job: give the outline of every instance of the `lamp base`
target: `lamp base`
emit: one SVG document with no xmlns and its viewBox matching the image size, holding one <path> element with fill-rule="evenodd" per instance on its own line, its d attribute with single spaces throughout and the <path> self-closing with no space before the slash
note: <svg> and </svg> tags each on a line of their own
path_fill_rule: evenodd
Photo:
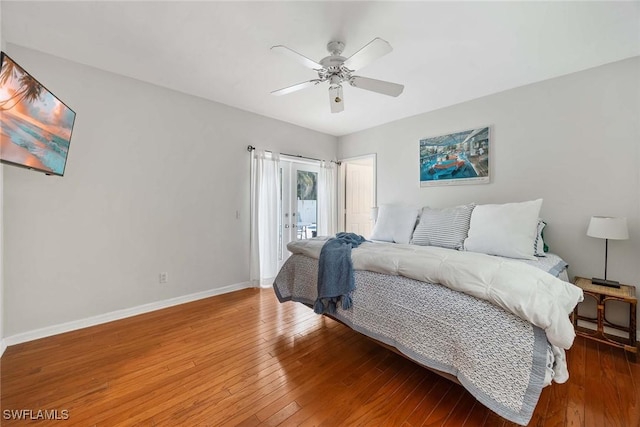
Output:
<svg viewBox="0 0 640 427">
<path fill-rule="evenodd" d="M 596 278 L 592 278 L 591 281 L 594 284 L 599 285 L 616 288 L 620 288 L 620 283 L 617 281 L 608 280 L 604 279 Z"/>
</svg>

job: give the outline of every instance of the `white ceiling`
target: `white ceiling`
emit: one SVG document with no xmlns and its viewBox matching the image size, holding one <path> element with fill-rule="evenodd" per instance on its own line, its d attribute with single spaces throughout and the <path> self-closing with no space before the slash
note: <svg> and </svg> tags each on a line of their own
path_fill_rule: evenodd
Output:
<svg viewBox="0 0 640 427">
<path fill-rule="evenodd" d="M 135 2 L 24 2 L 2 1 L 2 35 L 5 41 L 148 82 L 337 136 L 523 85 L 634 56 L 640 55 L 640 2 L 277 2 L 177 2 L 157 1 Z M 270 46 L 283 44 L 315 60 L 327 57 L 326 42 L 337 39 L 347 43 L 343 56 L 349 56 L 375 37 L 386 39 L 395 50 L 355 74 L 405 84 L 404 94 L 394 98 L 347 86 L 344 90 L 345 112 L 330 114 L 327 83 L 281 97 L 271 96 L 270 91 L 317 77 L 315 73 L 286 57 L 270 51 Z"/>
</svg>

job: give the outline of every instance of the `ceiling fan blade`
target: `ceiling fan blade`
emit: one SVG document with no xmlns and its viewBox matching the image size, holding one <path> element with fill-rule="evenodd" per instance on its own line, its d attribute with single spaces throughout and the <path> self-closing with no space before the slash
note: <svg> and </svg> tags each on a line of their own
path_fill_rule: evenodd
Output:
<svg viewBox="0 0 640 427">
<path fill-rule="evenodd" d="M 330 102 L 331 112 L 336 113 L 342 112 L 344 109 L 344 103 L 342 87 L 340 84 L 336 86 L 330 86 L 329 91 Z"/>
<path fill-rule="evenodd" d="M 274 50 L 292 58 L 300 63 L 306 67 L 311 69 L 318 70 L 323 68 L 323 66 L 317 62 L 312 60 L 285 46 L 281 45 L 271 47 L 272 52 Z"/>
<path fill-rule="evenodd" d="M 353 71 L 359 70 L 372 62 L 376 59 L 392 51 L 391 45 L 386 41 L 380 38 L 376 38 L 345 60 L 343 64 L 345 67 Z"/>
<path fill-rule="evenodd" d="M 380 80 L 357 76 L 353 76 L 349 82 L 352 86 L 363 89 L 395 97 L 399 96 L 403 92 L 404 86 L 399 84 L 394 83 Z"/>
<path fill-rule="evenodd" d="M 278 96 L 288 94 L 308 87 L 313 86 L 321 82 L 321 80 L 315 79 L 309 81 L 297 84 L 277 90 L 271 92 L 272 95 Z"/>
</svg>

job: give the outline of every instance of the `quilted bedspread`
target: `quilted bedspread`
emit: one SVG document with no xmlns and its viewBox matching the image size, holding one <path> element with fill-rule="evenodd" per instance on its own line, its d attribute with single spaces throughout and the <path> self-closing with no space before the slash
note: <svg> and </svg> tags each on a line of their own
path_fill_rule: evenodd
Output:
<svg viewBox="0 0 640 427">
<path fill-rule="evenodd" d="M 507 419 L 525 426 L 530 419 L 545 382 L 545 375 L 553 365 L 553 352 L 544 330 L 493 302 L 424 280 L 361 268 L 370 255 L 358 260 L 357 252 L 368 245 L 364 244 L 352 252 L 355 271 L 356 290 L 352 294 L 353 305 L 348 311 L 338 307 L 335 317 L 359 332 L 393 346 L 412 359 L 424 365 L 456 376 L 462 385 L 487 407 Z M 312 305 L 316 298 L 317 290 L 318 260 L 313 257 L 313 251 L 306 242 L 306 252 L 294 249 L 294 253 L 284 265 L 274 282 L 274 289 L 281 302 L 292 300 Z M 401 269 L 402 264 L 387 252 L 386 262 L 396 270 Z M 565 371 L 565 365 L 554 367 Z M 560 358 L 555 362 L 563 364 L 564 360 Z"/>
<path fill-rule="evenodd" d="M 576 304 L 584 299 L 582 289 L 521 261 L 478 253 L 446 249 L 437 247 L 375 242 L 366 242 L 352 252 L 353 267 L 357 270 L 363 270 L 392 275 L 398 275 L 422 281 L 441 284 L 450 288 L 491 302 L 545 330 L 549 343 L 564 349 L 570 348 L 575 337 L 575 332 L 569 316 Z M 318 238 L 301 241 L 292 242 L 287 246 L 291 252 L 317 258 L 324 243 L 324 238 Z"/>
</svg>

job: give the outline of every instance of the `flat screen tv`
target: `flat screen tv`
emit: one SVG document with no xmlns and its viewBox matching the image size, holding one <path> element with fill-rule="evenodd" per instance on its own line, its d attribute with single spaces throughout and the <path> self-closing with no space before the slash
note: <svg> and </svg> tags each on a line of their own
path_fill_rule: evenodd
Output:
<svg viewBox="0 0 640 427">
<path fill-rule="evenodd" d="M 75 117 L 76 113 L 61 101 L 2 51 L 0 73 L 0 162 L 43 172 L 47 174 L 63 176 L 65 169 Z"/>
</svg>

